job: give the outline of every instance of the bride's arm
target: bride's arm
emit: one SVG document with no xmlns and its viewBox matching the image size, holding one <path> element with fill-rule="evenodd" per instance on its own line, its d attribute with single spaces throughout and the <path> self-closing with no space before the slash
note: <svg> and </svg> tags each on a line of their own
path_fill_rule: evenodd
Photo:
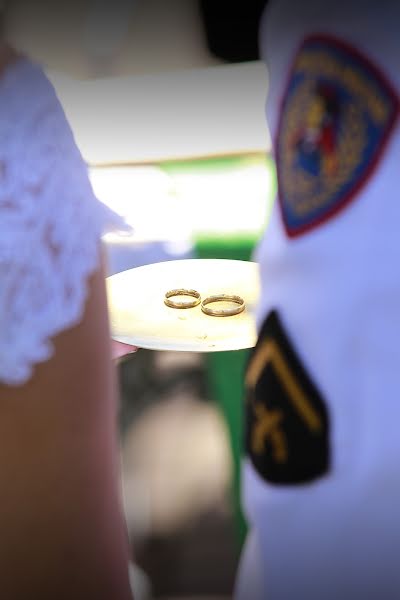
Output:
<svg viewBox="0 0 400 600">
<path fill-rule="evenodd" d="M 63 332 L 54 339 L 55 352 L 51 359 L 38 365 L 29 381 L 20 387 L 0 386 L 0 554 L 1 596 L 10 600 L 28 598 L 82 600 L 119 600 L 131 598 L 128 579 L 128 543 L 119 495 L 119 459 L 116 429 L 116 387 L 111 358 L 103 272 L 98 271 L 89 280 L 89 294 L 83 318 L 78 325 Z"/>
</svg>

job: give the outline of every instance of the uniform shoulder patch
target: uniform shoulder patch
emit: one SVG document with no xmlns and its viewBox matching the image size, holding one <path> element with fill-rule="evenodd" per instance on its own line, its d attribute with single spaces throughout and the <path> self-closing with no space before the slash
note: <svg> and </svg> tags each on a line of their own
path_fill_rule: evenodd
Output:
<svg viewBox="0 0 400 600">
<path fill-rule="evenodd" d="M 297 484 L 309 482 L 324 475 L 329 469 L 329 419 L 323 398 L 305 370 L 285 333 L 278 315 L 274 310 L 266 319 L 246 369 L 246 436 L 245 443 L 246 451 L 258 473 L 267 481 L 274 484 Z"/>
<path fill-rule="evenodd" d="M 306 39 L 295 56 L 281 108 L 275 147 L 279 192 L 279 202 L 286 231 L 290 237 L 299 235 L 326 221 L 350 202 L 368 179 L 381 156 L 399 112 L 399 98 L 388 81 L 372 62 L 346 43 L 327 36 L 313 36 Z"/>
</svg>

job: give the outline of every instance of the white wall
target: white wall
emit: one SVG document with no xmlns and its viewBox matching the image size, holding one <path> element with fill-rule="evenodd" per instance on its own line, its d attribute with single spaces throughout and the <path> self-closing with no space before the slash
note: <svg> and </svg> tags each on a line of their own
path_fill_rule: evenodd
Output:
<svg viewBox="0 0 400 600">
<path fill-rule="evenodd" d="M 227 154 L 242 152 L 265 152 L 269 147 L 269 136 L 264 117 L 264 108 L 266 88 L 266 75 L 264 65 L 258 62 L 239 65 L 228 65 L 153 75 L 75 82 L 55 74 L 51 76 L 70 121 L 78 143 L 86 160 L 93 164 L 112 162 L 135 162 Z"/>
<path fill-rule="evenodd" d="M 266 72 L 259 62 L 237 65 L 222 64 L 210 55 L 206 47 L 196 0 L 11 0 L 9 8 L 6 28 L 10 40 L 19 48 L 46 66 L 71 123 L 79 146 L 86 160 L 91 163 L 154 161 L 169 158 L 180 158 L 253 151 L 265 151 L 270 145 L 264 118 L 264 107 L 266 88 Z"/>
</svg>

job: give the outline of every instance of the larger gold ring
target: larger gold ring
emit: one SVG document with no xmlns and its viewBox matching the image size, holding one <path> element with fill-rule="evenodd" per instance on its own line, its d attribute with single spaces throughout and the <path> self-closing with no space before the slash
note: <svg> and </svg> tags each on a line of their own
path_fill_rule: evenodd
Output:
<svg viewBox="0 0 400 600">
<path fill-rule="evenodd" d="M 210 296 L 203 300 L 201 307 L 201 310 L 206 314 L 212 316 L 224 317 L 228 316 L 232 316 L 241 313 L 245 308 L 245 302 L 240 296 L 234 295 L 220 294 L 216 295 Z M 209 308 L 207 305 L 212 303 L 224 301 L 232 302 L 238 306 L 228 309 L 217 309 Z"/>
<path fill-rule="evenodd" d="M 179 309 L 183 309 L 192 308 L 200 304 L 201 298 L 200 293 L 195 290 L 191 289 L 185 289 L 182 288 L 178 289 L 174 289 L 166 292 L 164 302 L 168 307 Z M 176 302 L 170 299 L 171 297 L 178 296 L 190 296 L 196 299 L 192 301 L 182 302 Z"/>
</svg>

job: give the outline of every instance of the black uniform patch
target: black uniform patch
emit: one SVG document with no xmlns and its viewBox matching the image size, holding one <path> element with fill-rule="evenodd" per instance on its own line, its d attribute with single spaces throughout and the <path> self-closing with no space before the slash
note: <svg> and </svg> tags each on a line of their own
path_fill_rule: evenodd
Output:
<svg viewBox="0 0 400 600">
<path fill-rule="evenodd" d="M 321 395 L 306 372 L 285 333 L 277 313 L 273 311 L 267 318 L 260 333 L 259 338 L 250 358 L 246 373 L 246 450 L 257 472 L 268 482 L 276 484 L 296 484 L 309 482 L 325 474 L 329 468 L 329 423 L 327 411 Z"/>
</svg>

